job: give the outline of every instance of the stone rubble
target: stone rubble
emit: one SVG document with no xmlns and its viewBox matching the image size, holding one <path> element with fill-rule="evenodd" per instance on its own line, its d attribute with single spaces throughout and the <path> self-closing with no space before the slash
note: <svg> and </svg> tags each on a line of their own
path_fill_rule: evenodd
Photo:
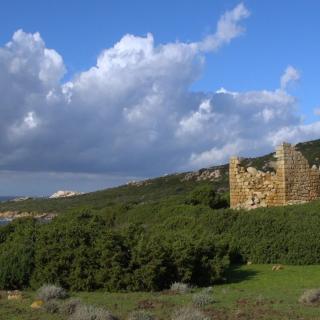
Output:
<svg viewBox="0 0 320 320">
<path fill-rule="evenodd" d="M 129 186 L 134 186 L 138 187 L 145 186 L 150 184 L 152 183 L 148 180 L 143 180 L 139 181 L 131 180 L 133 181 L 128 181 L 127 184 Z"/>
</svg>

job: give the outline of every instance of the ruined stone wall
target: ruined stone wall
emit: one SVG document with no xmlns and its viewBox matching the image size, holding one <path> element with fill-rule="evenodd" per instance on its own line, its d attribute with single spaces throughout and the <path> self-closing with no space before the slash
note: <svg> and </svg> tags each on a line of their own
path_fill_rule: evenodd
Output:
<svg viewBox="0 0 320 320">
<path fill-rule="evenodd" d="M 230 196 L 231 208 L 240 208 L 251 209 L 259 207 L 267 207 L 306 202 L 320 197 L 320 173 L 319 169 L 314 167 L 310 168 L 308 161 L 303 156 L 300 152 L 296 151 L 294 147 L 286 143 L 284 143 L 276 149 L 276 172 L 261 172 L 252 167 L 246 168 L 242 167 L 240 159 L 235 157 L 230 159 L 229 178 L 230 176 Z"/>
<path fill-rule="evenodd" d="M 282 175 L 278 175 L 273 172 L 264 172 L 258 171 L 254 168 L 250 167 L 246 169 L 242 167 L 239 158 L 231 158 L 230 163 L 230 170 L 229 174 L 230 178 L 230 200 L 231 208 L 241 209 L 242 208 L 251 209 L 259 207 L 263 207 L 281 205 L 283 204 L 284 185 Z"/>
<path fill-rule="evenodd" d="M 300 152 L 296 151 L 294 147 L 289 144 L 282 144 L 282 153 L 284 158 L 285 182 L 285 203 L 289 204 L 306 202 L 320 197 L 320 173 L 319 169 L 314 165 L 311 169 L 307 160 L 303 156 Z"/>
</svg>

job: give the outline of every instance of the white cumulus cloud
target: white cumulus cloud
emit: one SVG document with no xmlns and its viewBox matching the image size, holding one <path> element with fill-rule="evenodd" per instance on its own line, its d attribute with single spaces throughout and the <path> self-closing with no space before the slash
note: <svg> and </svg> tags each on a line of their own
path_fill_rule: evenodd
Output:
<svg viewBox="0 0 320 320">
<path fill-rule="evenodd" d="M 31 34 L 18 30 L 7 44 L 0 48 L 0 170 L 42 172 L 65 172 L 128 176 L 150 176 L 178 170 L 185 170 L 226 162 L 231 154 L 252 155 L 270 151 L 276 141 L 316 137 L 320 132 L 320 127 L 317 123 L 307 126 L 302 123 L 295 98 L 287 92 L 288 83 L 299 78 L 298 72 L 292 67 L 288 67 L 280 80 L 281 86 L 270 91 L 265 90 L 241 92 L 231 92 L 225 89 L 209 92 L 193 92 L 189 87 L 200 77 L 205 64 L 205 53 L 214 51 L 244 33 L 243 20 L 249 16 L 249 12 L 243 4 L 239 5 L 222 15 L 213 34 L 200 41 L 191 43 L 178 42 L 155 45 L 154 37 L 150 33 L 144 37 L 126 34 L 113 46 L 102 51 L 93 67 L 78 74 L 65 83 L 61 81 L 66 69 L 62 57 L 53 49 L 47 48 L 39 33 Z"/>
<path fill-rule="evenodd" d="M 281 78 L 281 82 L 280 80 L 281 85 L 281 89 L 285 90 L 290 83 L 297 81 L 300 79 L 300 74 L 298 71 L 298 70 L 291 66 L 288 66 L 285 71 Z"/>
<path fill-rule="evenodd" d="M 223 45 L 230 42 L 233 39 L 237 37 L 245 32 L 245 28 L 239 24 L 240 21 L 250 16 L 249 10 L 245 7 L 243 3 L 241 3 L 232 10 L 225 13 L 219 20 L 217 24 L 217 29 L 215 33 L 206 37 L 205 39 L 197 43 L 194 43 L 193 46 L 199 50 L 206 52 L 210 51 L 214 51 Z"/>
</svg>

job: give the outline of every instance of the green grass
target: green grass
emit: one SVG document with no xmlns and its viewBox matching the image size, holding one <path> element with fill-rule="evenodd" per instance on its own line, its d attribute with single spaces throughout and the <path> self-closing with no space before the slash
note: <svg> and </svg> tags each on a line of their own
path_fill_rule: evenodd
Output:
<svg viewBox="0 0 320 320">
<path fill-rule="evenodd" d="M 218 315 L 222 319 L 227 319 L 241 313 L 245 315 L 245 319 L 280 319 L 319 319 L 320 307 L 316 307 L 304 306 L 298 303 L 298 299 L 305 289 L 312 288 L 320 286 L 320 266 L 285 266 L 283 270 L 277 271 L 272 271 L 272 265 L 253 265 L 249 266 L 242 266 L 231 270 L 226 284 L 216 285 L 213 290 L 215 303 L 207 308 L 206 312 Z M 98 292 L 94 293 L 79 293 L 78 297 L 89 303 L 104 306 L 119 316 L 124 319 L 130 311 L 142 304 L 142 301 L 148 301 L 153 302 L 154 308 L 149 310 L 162 319 L 167 319 L 170 314 L 175 308 L 192 303 L 192 294 L 178 295 L 174 295 L 159 293 L 109 293 Z"/>
<path fill-rule="evenodd" d="M 299 319 L 320 319 L 320 307 L 305 306 L 298 303 L 298 299 L 305 289 L 320 287 L 320 266 L 284 266 L 284 270 L 272 271 L 272 265 L 246 265 L 239 267 L 234 267 L 227 276 L 227 283 L 215 286 L 213 291 L 215 302 L 202 310 L 214 319 L 266 319 L 271 320 L 286 319 L 290 320 Z M 131 311 L 144 308 L 156 316 L 160 320 L 170 319 L 170 315 L 175 309 L 192 303 L 192 292 L 187 294 L 173 294 L 169 291 L 156 293 L 108 293 L 102 292 L 90 292 L 72 293 L 72 296 L 76 296 L 86 303 L 107 308 L 121 319 L 125 319 Z M 30 306 L 35 294 L 27 291 L 23 301 L 14 301 L 0 300 L 0 320 L 45 320 L 63 320 L 63 317 L 45 314 L 42 310 L 32 310 Z M 193 289 L 194 292 L 201 289 Z"/>
<path fill-rule="evenodd" d="M 0 319 L 3 320 L 64 320 L 64 318 L 58 315 L 47 314 L 44 310 L 37 310 L 31 309 L 30 305 L 34 300 L 35 293 L 31 292 L 23 292 L 23 299 L 15 301 L 14 299 L 9 301 L 3 298 L 0 298 Z"/>
</svg>

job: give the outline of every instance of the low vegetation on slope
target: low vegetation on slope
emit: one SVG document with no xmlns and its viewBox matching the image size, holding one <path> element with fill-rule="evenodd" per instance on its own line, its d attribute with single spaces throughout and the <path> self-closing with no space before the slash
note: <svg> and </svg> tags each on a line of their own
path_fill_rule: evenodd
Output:
<svg viewBox="0 0 320 320">
<path fill-rule="evenodd" d="M 49 212 L 60 213 L 84 207 L 95 210 L 106 209 L 117 206 L 130 206 L 138 204 L 154 204 L 164 200 L 171 199 L 178 200 L 183 198 L 196 187 L 200 185 L 206 185 L 209 181 L 196 181 L 196 179 L 184 180 L 186 174 L 175 174 L 148 180 L 138 184 L 130 184 L 118 187 L 90 193 L 78 196 L 68 198 L 48 199 L 31 199 L 19 202 L 15 202 L 9 201 L 0 203 L 0 212 L 8 211 L 31 212 L 38 212 L 36 213 Z M 223 167 L 222 176 L 212 183 L 214 189 L 223 191 L 227 189 L 228 183 L 227 168 Z"/>
<path fill-rule="evenodd" d="M 48 199 L 33 199 L 17 202 L 8 201 L 0 203 L 0 212 L 9 211 L 40 213 L 46 212 L 57 213 L 66 212 L 85 207 L 88 209 L 98 210 L 105 209 L 116 206 L 129 206 L 139 204 L 155 204 L 165 200 L 172 199 L 175 201 L 183 198 L 192 190 L 197 186 L 209 183 L 216 192 L 223 193 L 227 192 L 229 188 L 228 164 L 225 165 L 212 167 L 207 169 L 202 169 L 191 175 L 187 173 L 173 174 L 153 179 L 145 180 L 144 182 L 136 184 L 131 184 L 68 198 Z M 308 160 L 311 167 L 313 164 L 320 165 L 320 139 L 297 144 L 296 147 Z M 253 158 L 247 158 L 243 160 L 243 165 L 247 167 L 252 166 L 264 171 L 269 170 L 274 170 L 272 163 L 274 160 L 274 152 L 264 156 Z M 199 178 L 204 171 L 209 172 L 219 171 L 217 178 L 204 180 Z"/>
<path fill-rule="evenodd" d="M 105 289 L 109 291 L 156 291 L 168 288 L 174 282 L 185 282 L 199 286 L 206 286 L 225 281 L 225 271 L 233 264 L 250 261 L 254 263 L 313 264 L 320 264 L 320 200 L 302 205 L 253 210 L 249 212 L 218 208 L 225 204 L 225 200 L 216 194 L 207 186 L 200 186 L 183 197 L 171 198 L 153 203 L 134 203 L 99 209 L 78 209 L 58 216 L 50 223 L 41 223 L 31 219 L 19 220 L 0 228 L 0 288 L 8 289 L 32 287 L 36 288 L 45 283 L 55 283 L 72 290 L 87 290 Z"/>
</svg>

